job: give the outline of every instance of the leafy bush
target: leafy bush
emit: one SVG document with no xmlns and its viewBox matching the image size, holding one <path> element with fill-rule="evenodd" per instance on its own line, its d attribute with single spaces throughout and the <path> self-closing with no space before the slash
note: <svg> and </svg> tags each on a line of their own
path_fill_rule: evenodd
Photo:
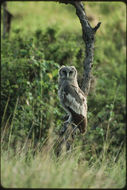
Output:
<svg viewBox="0 0 127 190">
<path fill-rule="evenodd" d="M 1 88 L 2 92 L 1 96 L 2 102 L 1 106 L 3 115 L 5 107 L 8 97 L 9 101 L 5 119 L 4 117 L 5 123 L 7 118 L 11 115 L 10 123 L 13 122 L 13 130 L 16 140 L 20 136 L 24 135 L 29 134 L 29 137 L 34 133 L 35 137 L 40 139 L 45 138 L 48 130 L 54 120 L 54 125 L 56 125 L 60 122 L 59 118 L 62 114 L 58 111 L 59 109 L 59 103 L 57 93 L 58 88 L 57 83 L 57 78 L 59 65 L 53 61 L 44 59 L 44 54 L 40 51 L 34 47 L 33 43 L 31 43 L 31 39 L 25 42 L 22 38 L 15 39 L 16 43 L 13 43 L 14 38 L 12 41 L 3 41 L 2 47 L 3 45 L 2 71 L 2 83 Z M 15 105 L 18 98 L 17 108 L 16 109 L 15 116 L 13 119 L 13 114 Z M 31 130 L 30 135 L 29 133 L 30 129 Z"/>
<path fill-rule="evenodd" d="M 71 65 L 75 65 L 79 72 L 79 82 L 82 75 L 81 61 L 82 63 L 84 56 L 82 50 L 84 49 L 83 44 L 76 41 L 76 36 L 72 35 L 63 36 L 57 36 L 57 31 L 53 28 L 49 27 L 45 32 L 37 30 L 32 38 L 21 37 L 20 30 L 15 31 L 15 36 L 10 40 L 2 40 L 2 73 L 1 77 L 2 81 L 1 89 L 2 93 L 1 95 L 2 103 L 1 105 L 3 114 L 6 107 L 7 99 L 9 101 L 4 120 L 4 126 L 6 125 L 6 121 L 9 117 L 10 125 L 12 122 L 12 142 L 18 140 L 18 138 L 23 139 L 27 136 L 36 143 L 38 140 L 43 142 L 47 136 L 49 128 L 54 127 L 56 133 L 61 126 L 63 110 L 59 102 L 57 94 L 58 88 L 57 82 L 59 66 L 63 64 Z M 122 84 L 125 79 L 125 74 L 120 75 L 120 71 L 123 67 L 123 65 L 116 69 L 115 60 L 115 56 L 110 65 L 102 68 L 99 67 L 99 63 L 105 58 L 101 58 L 99 52 L 95 51 L 95 65 L 93 69 L 93 73 L 97 77 L 95 86 L 88 97 L 88 134 L 84 142 L 86 144 L 94 141 L 99 153 L 101 149 L 101 145 L 107 137 L 107 134 L 109 139 L 115 134 L 116 138 L 112 139 L 113 148 L 119 146 L 125 137 L 124 125 L 125 119 L 125 97 L 120 94 L 125 91 L 124 87 Z M 14 112 L 16 101 L 18 101 L 15 113 Z M 114 75 L 112 75 L 111 66 L 114 70 Z M 11 128 L 6 136 L 8 138 Z M 112 78 L 110 83 L 108 78 Z M 104 48 L 104 54 L 106 48 Z"/>
<path fill-rule="evenodd" d="M 85 50 L 82 38 L 80 33 L 59 32 L 59 25 L 45 27 L 44 31 L 40 28 L 32 33 L 27 34 L 23 33 L 23 29 L 14 27 L 10 39 L 2 40 L 2 52 L 1 56 L 2 60 L 1 69 L 1 100 L 2 122 L 2 129 L 6 134 L 3 139 L 7 140 L 11 136 L 12 143 L 14 147 L 16 141 L 23 141 L 27 137 L 35 143 L 38 142 L 44 142 L 48 135 L 48 130 L 53 128 L 54 136 L 60 129 L 64 112 L 59 102 L 57 94 L 58 88 L 57 84 L 58 70 L 61 65 L 75 65 L 78 71 L 78 78 L 80 84 L 83 71 L 83 63 Z M 119 146 L 124 142 L 125 138 L 125 82 L 126 78 L 125 65 L 125 34 L 124 21 L 120 20 L 125 17 L 119 13 L 117 9 L 118 6 L 103 4 L 95 4 L 88 4 L 88 8 L 94 9 L 100 11 L 103 17 L 103 22 L 101 27 L 96 36 L 95 49 L 95 53 L 92 71 L 93 75 L 93 84 L 88 99 L 88 127 L 87 134 L 81 145 L 87 144 L 88 149 L 92 147 L 99 153 L 102 149 L 102 144 L 110 140 L 110 145 L 109 152 L 116 151 Z M 117 15 L 117 20 L 113 19 L 110 23 L 107 18 L 111 18 L 111 14 L 114 19 Z M 113 13 L 109 13 L 105 10 L 114 10 Z M 74 14 L 71 5 L 70 7 L 71 14 Z M 124 10 L 122 5 L 120 3 L 120 10 Z M 88 157 L 92 156 L 89 152 Z"/>
</svg>

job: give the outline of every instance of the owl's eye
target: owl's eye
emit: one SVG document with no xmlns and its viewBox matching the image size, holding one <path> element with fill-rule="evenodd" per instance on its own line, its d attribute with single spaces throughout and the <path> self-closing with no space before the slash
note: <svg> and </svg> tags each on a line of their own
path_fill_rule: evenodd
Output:
<svg viewBox="0 0 127 190">
<path fill-rule="evenodd" d="M 62 71 L 62 72 L 65 76 L 67 74 L 65 70 Z"/>
<path fill-rule="evenodd" d="M 73 72 L 73 71 L 68 72 L 70 73 L 71 76 Z"/>
</svg>

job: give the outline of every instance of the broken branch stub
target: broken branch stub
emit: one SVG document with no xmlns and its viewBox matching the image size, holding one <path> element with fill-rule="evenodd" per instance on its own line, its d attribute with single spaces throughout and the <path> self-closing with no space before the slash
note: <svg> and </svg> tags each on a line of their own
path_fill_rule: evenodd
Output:
<svg viewBox="0 0 127 190">
<path fill-rule="evenodd" d="M 82 81 L 81 88 L 85 94 L 87 96 L 89 92 L 91 79 L 91 70 L 94 54 L 94 40 L 95 34 L 98 29 L 100 26 L 101 22 L 99 22 L 93 29 L 90 25 L 87 18 L 84 7 L 82 3 L 83 2 L 77 1 L 70 1 L 62 0 L 59 2 L 67 4 L 69 3 L 72 4 L 75 8 L 76 9 L 76 13 L 80 21 L 82 28 L 82 36 L 85 43 L 85 57 L 83 65 L 84 65 L 84 71 Z"/>
<path fill-rule="evenodd" d="M 93 28 L 91 27 L 89 23 L 86 15 L 85 10 L 82 3 L 77 1 L 75 1 L 71 3 L 76 9 L 76 13 L 80 21 L 82 27 L 82 31 L 83 39 L 85 43 L 85 52 L 84 67 L 84 71 L 82 81 L 81 89 L 84 91 L 85 95 L 88 95 L 90 87 L 91 77 L 91 70 L 94 54 L 94 40 L 95 34 L 98 29 L 99 28 L 101 23 L 100 22 Z"/>
</svg>

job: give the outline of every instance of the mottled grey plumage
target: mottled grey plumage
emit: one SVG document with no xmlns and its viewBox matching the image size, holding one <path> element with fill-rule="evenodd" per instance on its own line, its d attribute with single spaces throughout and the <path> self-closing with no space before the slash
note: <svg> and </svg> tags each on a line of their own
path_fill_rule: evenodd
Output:
<svg viewBox="0 0 127 190">
<path fill-rule="evenodd" d="M 77 80 L 77 71 L 75 67 L 73 66 L 62 66 L 59 71 L 59 76 L 58 80 L 59 88 L 58 92 L 60 99 L 61 103 L 63 106 L 63 107 L 69 116 L 68 120 L 65 122 L 72 122 L 77 125 L 82 133 L 83 133 L 86 131 L 87 121 L 87 101 L 85 96 L 82 90 L 79 88 Z"/>
</svg>

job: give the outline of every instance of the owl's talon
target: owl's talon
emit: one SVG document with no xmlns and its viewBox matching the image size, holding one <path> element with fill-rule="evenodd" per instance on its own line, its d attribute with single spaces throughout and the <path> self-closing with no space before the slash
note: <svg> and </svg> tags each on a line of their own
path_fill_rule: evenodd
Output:
<svg viewBox="0 0 127 190">
<path fill-rule="evenodd" d="M 68 120 L 69 116 L 68 114 L 64 116 L 61 118 L 65 121 Z"/>
</svg>

